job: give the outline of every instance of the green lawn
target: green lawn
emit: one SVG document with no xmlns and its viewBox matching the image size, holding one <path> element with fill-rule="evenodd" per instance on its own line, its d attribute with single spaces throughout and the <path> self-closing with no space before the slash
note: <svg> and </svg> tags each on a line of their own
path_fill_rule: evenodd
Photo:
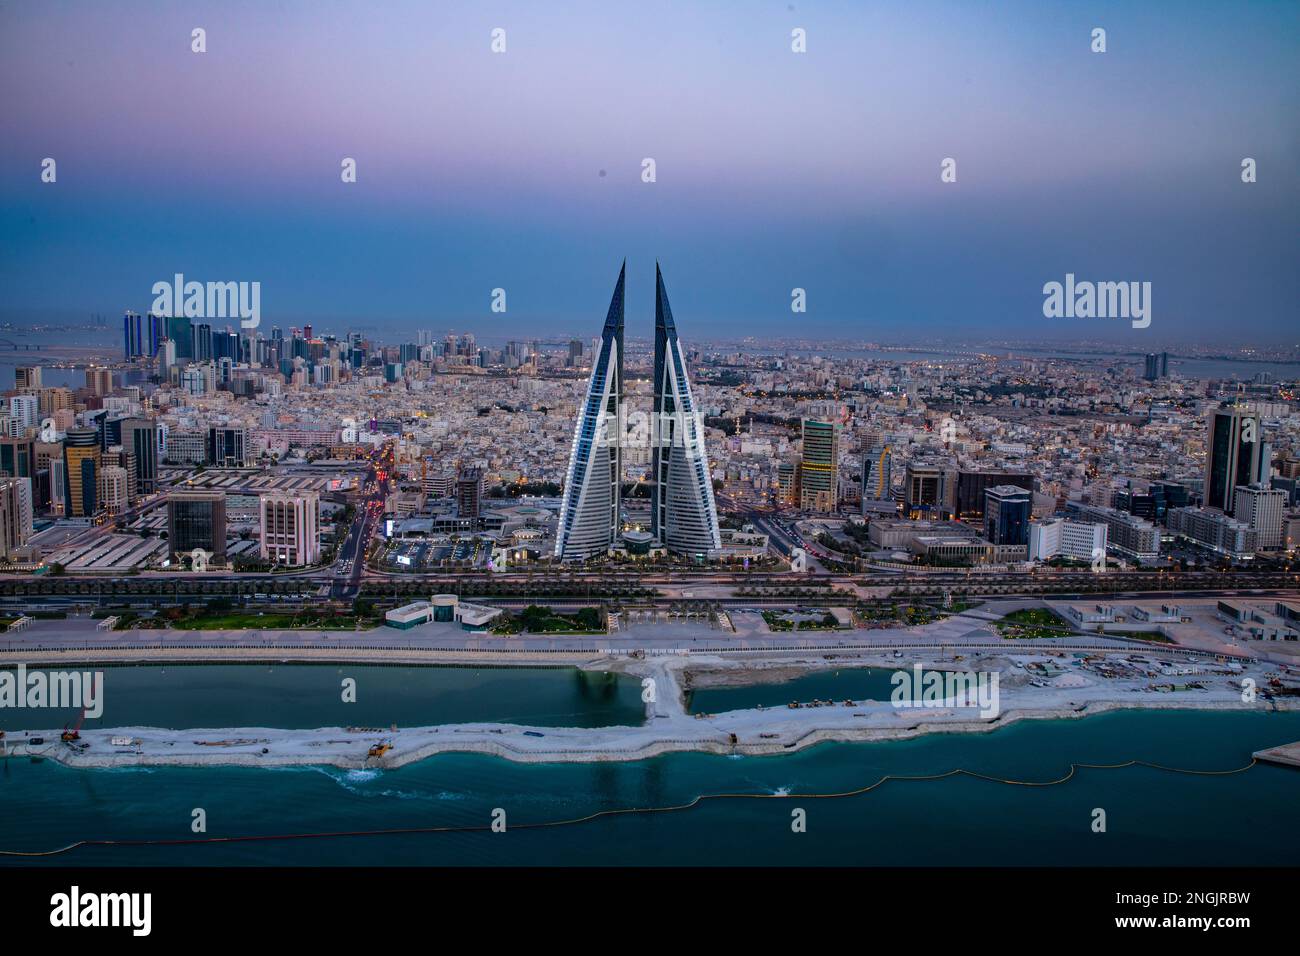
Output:
<svg viewBox="0 0 1300 956">
<path fill-rule="evenodd" d="M 1002 637 L 1010 639 L 1029 639 L 1063 637 L 1074 633 L 1075 629 L 1066 623 L 1050 610 L 1044 608 L 1021 609 L 1006 615 L 996 625 Z"/>
</svg>

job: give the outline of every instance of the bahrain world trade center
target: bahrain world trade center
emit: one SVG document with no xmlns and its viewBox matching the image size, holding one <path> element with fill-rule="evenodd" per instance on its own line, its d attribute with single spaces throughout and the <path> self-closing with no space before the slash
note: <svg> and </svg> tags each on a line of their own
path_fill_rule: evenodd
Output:
<svg viewBox="0 0 1300 956">
<path fill-rule="evenodd" d="M 656 263 L 656 293 L 653 406 L 648 437 L 652 444 L 651 532 L 655 540 L 670 551 L 704 558 L 722 548 L 709 466 L 704 445 L 703 422 L 695 406 L 674 321 L 660 269 Z M 576 561 L 604 555 L 619 542 L 623 445 L 628 440 L 624 402 L 624 298 L 626 266 L 624 262 L 613 293 L 585 397 L 579 409 L 556 536 L 555 556 L 565 561 Z"/>
</svg>

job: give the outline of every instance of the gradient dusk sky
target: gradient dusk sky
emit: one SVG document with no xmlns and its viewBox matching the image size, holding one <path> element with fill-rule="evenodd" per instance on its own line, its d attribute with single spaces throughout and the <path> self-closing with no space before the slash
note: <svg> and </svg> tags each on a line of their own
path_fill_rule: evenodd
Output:
<svg viewBox="0 0 1300 956">
<path fill-rule="evenodd" d="M 365 327 L 396 338 L 417 327 L 542 337 L 597 334 L 621 259 L 628 257 L 629 332 L 651 334 L 654 260 L 659 260 L 685 338 L 801 334 L 889 341 L 1112 338 L 1134 348 L 1199 340 L 1237 345 L 1300 342 L 1300 2 L 716 2 L 92 2 L 0 2 L 0 318 L 18 322 L 150 308 L 152 284 L 182 271 L 188 279 L 261 281 L 263 326 Z M 1151 281 L 1153 324 L 1138 331 L 1122 320 L 1042 318 L 1042 285 L 1070 272 L 1082 279 Z M 808 314 L 791 315 L 791 288 L 807 289 Z M 489 312 L 492 288 L 507 289 L 508 313 Z M 1242 157 L 1258 161 L 1258 183 L 1241 183 Z M 57 159 L 57 184 L 40 182 L 42 158 Z M 340 182 L 342 158 L 357 159 L 358 182 Z M 957 159 L 958 182 L 939 182 L 944 157 Z M 1107 53 L 1090 52 L 1092 28 L 1107 29 Z M 192 28 L 206 29 L 207 53 L 190 52 Z M 790 52 L 794 27 L 807 30 L 807 54 Z M 656 159 L 657 183 L 641 182 L 642 158 Z M 506 29 L 507 53 L 490 51 L 494 27 Z"/>
</svg>

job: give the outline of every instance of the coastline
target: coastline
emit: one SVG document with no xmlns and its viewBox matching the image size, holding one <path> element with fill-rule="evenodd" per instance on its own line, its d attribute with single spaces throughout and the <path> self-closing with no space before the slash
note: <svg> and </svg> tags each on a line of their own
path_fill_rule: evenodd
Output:
<svg viewBox="0 0 1300 956">
<path fill-rule="evenodd" d="M 1155 691 L 1143 680 L 1075 681 L 1058 686 L 1032 686 L 1015 669 L 1034 656 L 1001 653 L 967 661 L 962 667 L 996 666 L 1002 677 L 1002 705 L 997 715 L 982 719 L 976 710 L 952 706 L 896 707 L 888 701 L 865 701 L 794 709 L 771 707 L 695 716 L 686 713 L 682 682 L 687 674 L 713 673 L 730 685 L 779 673 L 788 676 L 834 667 L 911 667 L 918 663 L 933 670 L 952 669 L 954 664 L 915 654 L 902 661 L 878 654 L 828 659 L 823 655 L 805 655 L 803 659 L 724 660 L 719 658 L 654 657 L 647 659 L 624 657 L 569 662 L 586 670 L 619 672 L 655 682 L 644 725 L 589 728 L 545 727 L 495 723 L 448 724 L 392 730 L 325 727 L 305 731 L 256 727 L 175 730 L 136 727 L 83 731 L 82 742 L 92 746 L 82 751 L 60 742 L 58 730 L 28 733 L 47 742 L 34 748 L 17 739 L 3 740 L 9 757 L 39 756 L 71 768 L 96 769 L 161 766 L 331 766 L 342 769 L 396 769 L 444 753 L 479 753 L 523 763 L 638 761 L 677 751 L 762 757 L 799 752 L 825 742 L 877 742 L 911 739 L 932 733 L 988 733 L 1024 720 L 1074 719 L 1127 709 L 1254 711 L 1300 711 L 1300 697 L 1243 702 L 1236 682 L 1248 675 L 1262 683 L 1268 664 L 1232 674 L 1230 681 L 1206 677 L 1202 690 Z M 113 749 L 113 738 L 131 738 L 133 750 Z M 391 747 L 379 757 L 368 757 L 368 750 L 379 743 Z"/>
</svg>

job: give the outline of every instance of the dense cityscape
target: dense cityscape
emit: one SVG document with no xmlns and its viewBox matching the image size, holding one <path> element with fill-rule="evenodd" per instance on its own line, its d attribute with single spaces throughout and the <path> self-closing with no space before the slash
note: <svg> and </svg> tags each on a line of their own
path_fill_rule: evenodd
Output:
<svg viewBox="0 0 1300 956">
<path fill-rule="evenodd" d="M 357 580 L 422 573 L 510 573 L 570 565 L 724 571 L 911 572 L 957 567 L 1012 574 L 1082 565 L 1095 572 L 1227 570 L 1252 573 L 1291 569 L 1300 525 L 1300 427 L 1294 380 L 1240 362 L 1181 360 L 1166 352 L 1129 357 L 1057 357 L 1006 350 L 909 355 L 869 348 L 725 351 L 678 340 L 674 327 L 650 350 L 623 333 L 622 274 L 603 336 L 557 344 L 526 340 L 480 347 L 473 333 L 418 332 L 413 341 L 395 343 L 305 327 L 262 331 L 127 311 L 120 354 L 73 369 L 17 366 L 0 445 L 4 566 L 13 574 L 58 576 L 153 575 L 191 569 L 197 548 L 207 571 L 254 575 L 328 569 Z M 656 294 L 661 333 L 668 301 L 661 276 Z M 345 545 L 367 531 L 381 530 L 360 552 Z M 687 441 L 669 480 L 672 449 Z"/>
</svg>

